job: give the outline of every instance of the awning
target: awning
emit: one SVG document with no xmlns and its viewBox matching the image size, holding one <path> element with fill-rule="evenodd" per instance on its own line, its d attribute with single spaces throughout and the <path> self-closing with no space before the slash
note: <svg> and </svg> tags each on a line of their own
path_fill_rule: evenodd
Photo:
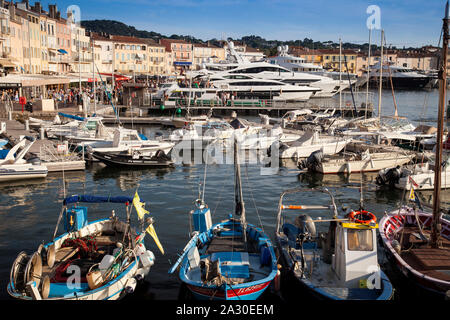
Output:
<svg viewBox="0 0 450 320">
<path fill-rule="evenodd" d="M 192 65 L 192 62 L 182 62 L 176 61 L 175 60 L 174 65 L 178 65 L 183 66 Z"/>
<path fill-rule="evenodd" d="M 2 65 L 4 67 L 9 68 L 7 67 L 14 68 L 18 65 L 12 61 L 8 59 L 4 59 L 0 58 L 0 65 Z"/>
<path fill-rule="evenodd" d="M 60 53 L 63 54 L 68 54 L 68 52 L 67 51 L 63 49 L 56 50 Z"/>
</svg>

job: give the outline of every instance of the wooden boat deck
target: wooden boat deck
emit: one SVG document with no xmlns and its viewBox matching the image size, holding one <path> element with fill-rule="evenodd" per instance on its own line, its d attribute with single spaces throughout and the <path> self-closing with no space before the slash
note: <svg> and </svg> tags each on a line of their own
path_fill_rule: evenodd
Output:
<svg viewBox="0 0 450 320">
<path fill-rule="evenodd" d="M 399 237 L 403 237 L 401 244 L 403 252 L 402 252 L 401 257 L 414 269 L 428 276 L 446 281 L 450 281 L 450 240 L 441 237 L 441 246 L 438 248 L 431 248 L 427 242 L 419 237 L 419 227 L 405 227 L 404 231 L 399 233 Z M 424 230 L 425 236 L 430 238 L 430 230 Z"/>
</svg>

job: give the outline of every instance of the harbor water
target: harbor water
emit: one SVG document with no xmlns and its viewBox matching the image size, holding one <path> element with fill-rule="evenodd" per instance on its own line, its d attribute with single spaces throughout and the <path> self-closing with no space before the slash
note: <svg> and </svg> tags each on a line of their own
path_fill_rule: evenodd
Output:
<svg viewBox="0 0 450 320">
<path fill-rule="evenodd" d="M 31 255 L 42 242 L 48 242 L 53 234 L 64 196 L 79 194 L 108 195 L 124 195 L 132 197 L 137 189 L 141 199 L 146 202 L 146 208 L 155 220 L 155 228 L 165 252 L 163 256 L 150 237 L 146 237 L 146 246 L 155 253 L 156 260 L 145 285 L 132 295 L 131 299 L 176 300 L 180 296 L 180 283 L 176 274 L 168 274 L 169 269 L 177 259 L 189 238 L 190 224 L 190 210 L 194 209 L 194 200 L 198 198 L 199 185 L 203 183 L 205 165 L 179 165 L 170 169 L 121 170 L 108 168 L 98 164 L 92 164 L 83 172 L 52 173 L 45 179 L 4 184 L 0 185 L 0 299 L 10 299 L 6 291 L 12 263 L 21 250 Z M 276 175 L 261 175 L 260 166 L 253 164 L 242 164 L 242 176 L 244 196 L 248 221 L 263 228 L 271 238 L 275 230 L 278 201 L 282 191 L 292 188 L 326 187 L 335 195 L 337 205 L 358 209 L 360 204 L 360 187 L 362 182 L 365 209 L 372 212 L 380 219 L 385 211 L 393 211 L 403 202 L 404 191 L 387 191 L 377 190 L 375 183 L 376 174 L 327 175 L 300 173 L 293 162 L 284 162 Z M 228 164 L 207 165 L 207 175 L 204 198 L 211 210 L 213 223 L 227 218 L 234 210 L 234 177 L 233 166 Z M 395 96 L 400 116 L 405 116 L 416 125 L 423 124 L 436 126 L 438 91 L 398 91 Z M 96 204 L 89 207 L 88 216 L 90 221 L 109 216 L 113 208 L 120 217 L 125 218 L 125 211 L 116 206 Z M 329 196 L 304 192 L 291 199 L 295 204 L 321 204 L 329 201 Z M 385 89 L 382 96 L 382 114 L 388 116 L 394 114 L 394 104 L 391 92 Z M 316 217 L 331 217 L 331 212 L 311 212 Z M 450 201 L 450 191 L 443 191 L 442 199 L 447 205 Z M 142 127 L 144 134 L 151 135 L 155 127 Z M 423 194 L 425 198 L 432 196 L 430 192 Z M 136 223 L 136 214 L 132 218 Z"/>
</svg>

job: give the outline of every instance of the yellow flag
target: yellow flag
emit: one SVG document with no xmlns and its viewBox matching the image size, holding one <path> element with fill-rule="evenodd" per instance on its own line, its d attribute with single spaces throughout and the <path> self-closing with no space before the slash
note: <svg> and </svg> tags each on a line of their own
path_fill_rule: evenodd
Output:
<svg viewBox="0 0 450 320">
<path fill-rule="evenodd" d="M 146 232 L 147 232 L 152 236 L 156 244 L 162 253 L 163 254 L 164 254 L 164 250 L 159 240 L 155 230 L 152 224 L 151 224 L 147 227 Z"/>
<path fill-rule="evenodd" d="M 410 197 L 409 195 L 409 200 L 414 201 L 415 201 L 415 195 L 414 190 L 411 186 Z"/>
<path fill-rule="evenodd" d="M 144 207 L 144 203 L 141 202 L 138 194 L 137 192 L 137 190 L 133 199 L 133 204 L 135 208 L 139 218 L 140 219 L 142 220 L 144 217 L 144 215 L 149 213 L 149 211 L 145 210 Z"/>
</svg>

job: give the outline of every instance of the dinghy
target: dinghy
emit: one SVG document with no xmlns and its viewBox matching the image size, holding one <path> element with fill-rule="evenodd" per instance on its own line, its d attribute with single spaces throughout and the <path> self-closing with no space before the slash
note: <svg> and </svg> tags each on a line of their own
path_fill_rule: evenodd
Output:
<svg viewBox="0 0 450 320">
<path fill-rule="evenodd" d="M 146 232 L 138 233 L 130 224 L 131 204 L 135 204 L 136 210 L 142 205 L 139 199 L 121 196 L 115 197 L 103 197 L 87 195 L 65 197 L 52 241 L 40 246 L 36 252 L 30 255 L 23 251 L 18 255 L 11 268 L 10 279 L 7 289 L 9 294 L 14 298 L 25 300 L 116 300 L 135 290 L 137 283 L 144 279 L 154 262 L 155 258 L 153 253 L 145 248 L 144 240 Z M 127 222 L 120 221 L 113 210 L 110 217 L 92 222 L 88 221 L 88 208 L 80 205 L 88 203 L 115 203 L 123 204 L 127 217 Z M 56 237 L 58 226 L 62 219 L 64 223 L 64 233 Z M 149 233 L 155 237 L 152 219 L 150 217 Z M 144 222 L 140 221 L 143 230 Z"/>
<path fill-rule="evenodd" d="M 335 200 L 331 193 L 326 189 L 292 189 L 284 192 L 280 195 L 275 236 L 278 255 L 283 267 L 284 272 L 290 273 L 301 287 L 314 297 L 323 300 L 387 300 L 391 299 L 393 292 L 392 284 L 379 266 L 377 260 L 376 219 L 373 214 L 363 210 L 350 212 L 347 216 L 338 216 Z M 323 192 L 331 197 L 331 205 L 285 205 L 283 202 L 285 195 L 299 193 L 305 194 L 307 192 Z M 306 215 L 298 215 L 294 220 L 287 215 L 282 213 L 288 210 L 331 210 L 332 219 L 313 219 Z M 329 223 L 328 233 L 317 233 L 316 224 Z"/>
<path fill-rule="evenodd" d="M 185 247 L 181 255 L 169 272 L 173 273 L 179 267 L 179 278 L 187 287 L 192 294 L 194 298 L 202 300 L 256 300 L 267 289 L 278 273 L 276 257 L 270 239 L 262 229 L 251 224 L 247 223 L 245 214 L 237 152 L 237 143 L 235 142 L 234 156 L 235 162 L 235 191 L 236 201 L 235 216 L 212 226 L 210 210 L 201 198 L 196 201 L 197 209 L 191 214 L 194 225 L 194 231 L 191 239 Z"/>
</svg>

